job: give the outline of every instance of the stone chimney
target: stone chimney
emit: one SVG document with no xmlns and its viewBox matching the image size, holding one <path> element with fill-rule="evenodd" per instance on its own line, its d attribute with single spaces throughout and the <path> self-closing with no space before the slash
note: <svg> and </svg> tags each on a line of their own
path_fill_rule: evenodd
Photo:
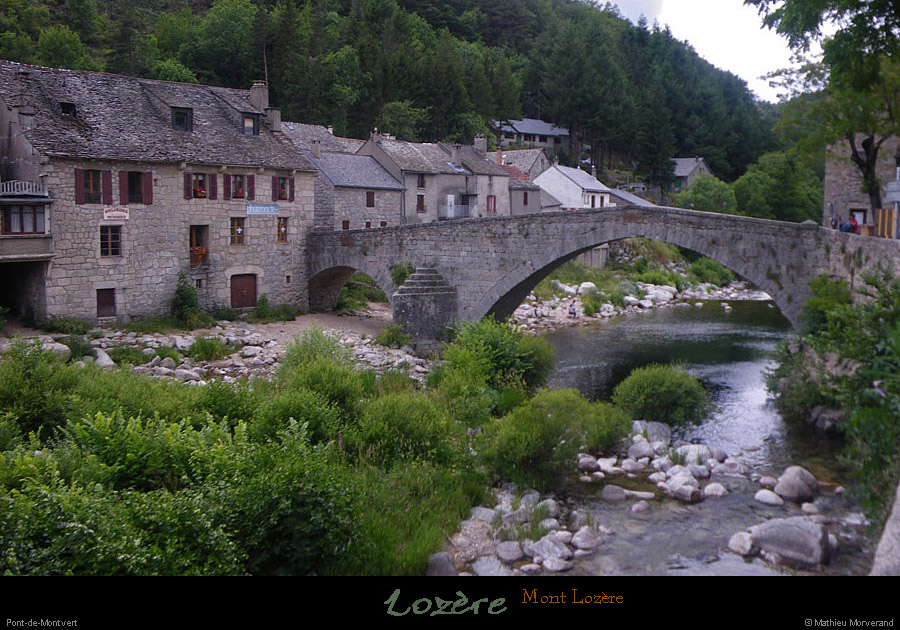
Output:
<svg viewBox="0 0 900 630">
<path fill-rule="evenodd" d="M 451 160 L 454 164 L 459 165 L 459 154 L 460 144 L 454 143 L 451 149 Z"/>
<path fill-rule="evenodd" d="M 487 153 L 487 141 L 485 136 L 481 134 L 477 134 L 474 139 L 474 146 L 477 151 L 483 156 Z"/>
<path fill-rule="evenodd" d="M 263 81 L 256 80 L 258 81 L 254 81 L 249 91 L 249 99 L 254 108 L 259 111 L 263 111 L 267 110 L 269 106 L 268 91 L 267 84 Z"/>
<path fill-rule="evenodd" d="M 280 108 L 268 107 L 265 110 L 265 121 L 270 130 L 278 132 L 281 131 L 281 115 Z"/>
<path fill-rule="evenodd" d="M 502 150 L 499 146 L 496 152 L 496 159 L 497 165 L 502 167 L 503 165 L 503 152 Z"/>
<path fill-rule="evenodd" d="M 316 159 L 321 159 L 321 141 L 318 139 L 313 139 L 312 144 L 311 151 Z"/>
<path fill-rule="evenodd" d="M 12 106 L 17 109 L 19 114 L 24 115 L 34 115 L 34 96 L 32 90 L 30 72 L 26 70 L 20 70 L 15 73 L 13 91 Z"/>
</svg>

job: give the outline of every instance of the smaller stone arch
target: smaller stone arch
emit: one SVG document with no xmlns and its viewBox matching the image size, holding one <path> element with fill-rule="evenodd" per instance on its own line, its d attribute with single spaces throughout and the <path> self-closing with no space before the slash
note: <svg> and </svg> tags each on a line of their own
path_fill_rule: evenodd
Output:
<svg viewBox="0 0 900 630">
<path fill-rule="evenodd" d="M 390 301 L 395 290 L 389 269 L 384 270 L 363 265 L 355 266 L 351 264 L 337 264 L 314 273 L 309 280 L 309 307 L 311 311 L 319 311 L 332 310 L 336 305 L 341 289 L 350 277 L 357 272 L 364 273 L 373 279 L 378 286 L 387 296 Z"/>
</svg>

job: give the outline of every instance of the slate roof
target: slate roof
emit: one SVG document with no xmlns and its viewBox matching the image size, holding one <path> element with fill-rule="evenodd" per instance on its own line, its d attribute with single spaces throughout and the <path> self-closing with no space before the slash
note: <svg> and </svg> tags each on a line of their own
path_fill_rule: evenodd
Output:
<svg viewBox="0 0 900 630">
<path fill-rule="evenodd" d="M 371 156 L 344 153 L 322 152 L 320 159 L 310 152 L 305 152 L 306 156 L 335 187 L 396 190 L 400 191 L 404 189 L 403 185 L 398 181 Z"/>
<path fill-rule="evenodd" d="M 559 169 L 562 173 L 584 190 L 590 192 L 611 192 L 611 189 L 606 186 L 590 174 L 580 169 L 555 164 L 555 168 Z"/>
<path fill-rule="evenodd" d="M 552 195 L 545 190 L 541 189 L 540 198 L 541 196 L 541 205 L 542 209 L 550 207 L 561 207 L 561 202 Z"/>
<path fill-rule="evenodd" d="M 457 153 L 458 159 L 462 165 L 473 173 L 479 175 L 506 176 L 509 175 L 505 170 L 494 162 L 491 162 L 472 145 L 460 145 L 457 149 Z M 452 145 L 441 143 L 440 146 L 446 152 L 448 156 L 452 156 Z"/>
<path fill-rule="evenodd" d="M 364 144 L 363 140 L 339 137 L 334 135 L 328 128 L 320 125 L 292 122 L 282 122 L 282 132 L 298 146 L 303 149 L 312 150 L 314 140 L 319 140 L 321 149 L 323 151 L 354 153 Z"/>
<path fill-rule="evenodd" d="M 674 158 L 675 166 L 674 173 L 675 177 L 687 177 L 703 162 L 703 158 L 699 157 L 692 157 L 690 158 Z"/>
<path fill-rule="evenodd" d="M 463 171 L 457 166 L 451 165 L 449 153 L 443 150 L 438 143 L 416 143 L 384 138 L 376 141 L 377 145 L 389 155 L 403 171 L 436 174 L 459 174 Z"/>
<path fill-rule="evenodd" d="M 504 165 L 508 164 L 513 166 L 526 173 L 530 172 L 535 163 L 543 153 L 543 149 L 526 149 L 522 150 L 506 150 L 502 152 L 502 160 Z M 489 158 L 496 162 L 496 152 L 492 152 L 487 154 Z"/>
<path fill-rule="evenodd" d="M 569 136 L 568 129 L 559 127 L 551 123 L 535 119 L 527 119 L 511 120 L 499 123 L 500 131 L 512 131 L 525 134 L 530 134 L 550 136 Z"/>
<path fill-rule="evenodd" d="M 657 205 L 645 199 L 625 190 L 617 188 L 610 191 L 612 195 L 629 204 L 645 206 L 653 206 Z"/>
<path fill-rule="evenodd" d="M 28 71 L 28 91 L 33 95 L 35 114 L 31 130 L 26 134 L 33 147 L 44 155 L 61 158 L 173 163 L 180 162 L 313 170 L 313 166 L 298 152 L 283 134 L 270 131 L 261 120 L 259 136 L 244 135 L 242 125 L 242 113 L 262 114 L 249 101 L 249 91 L 192 84 L 159 81 L 101 73 L 47 68 L 0 60 L 0 96 L 9 104 L 17 89 L 15 78 L 18 71 Z M 172 107 L 192 108 L 193 128 L 190 132 L 172 130 Z M 77 109 L 74 116 L 61 113 L 60 102 L 73 103 Z"/>
</svg>

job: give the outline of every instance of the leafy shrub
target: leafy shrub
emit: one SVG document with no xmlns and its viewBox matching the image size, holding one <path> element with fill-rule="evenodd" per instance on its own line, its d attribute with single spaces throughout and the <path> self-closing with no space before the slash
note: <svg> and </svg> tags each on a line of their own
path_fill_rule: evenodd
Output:
<svg viewBox="0 0 900 630">
<path fill-rule="evenodd" d="M 142 365 L 152 359 L 152 355 L 144 355 L 140 348 L 129 346 L 117 346 L 109 349 L 107 353 L 115 363 L 120 364 Z"/>
<path fill-rule="evenodd" d="M 409 261 L 405 261 L 392 267 L 391 268 L 391 277 L 395 287 L 399 287 L 404 284 L 409 277 L 415 272 L 414 266 Z"/>
<path fill-rule="evenodd" d="M 227 357 L 235 351 L 234 347 L 216 338 L 208 338 L 204 337 L 196 340 L 187 352 L 187 355 L 195 359 L 203 361 L 213 361 Z"/>
<path fill-rule="evenodd" d="M 0 362 L 0 408 L 16 417 L 19 427 L 23 433 L 42 430 L 48 438 L 53 429 L 64 424 L 72 407 L 71 393 L 79 379 L 77 369 L 56 360 L 52 352 L 44 350 L 36 343 L 28 344 L 23 341 L 15 341 L 4 353 Z"/>
<path fill-rule="evenodd" d="M 170 358 L 177 364 L 181 362 L 182 356 L 175 348 L 169 347 L 160 347 L 156 349 L 156 356 L 159 356 L 161 359 Z"/>
<path fill-rule="evenodd" d="M 176 287 L 171 303 L 171 315 L 179 322 L 186 323 L 188 316 L 199 309 L 199 301 L 197 292 L 195 287 L 191 285 L 186 275 L 182 272 L 179 272 Z"/>
<path fill-rule="evenodd" d="M 353 360 L 352 350 L 340 342 L 338 338 L 327 333 L 320 327 L 314 326 L 304 331 L 286 348 L 281 363 L 282 369 L 289 370 L 318 358 L 324 358 L 336 361 L 340 363 L 349 363 Z"/>
<path fill-rule="evenodd" d="M 434 398 L 442 405 L 450 417 L 468 427 L 481 427 L 489 418 L 497 403 L 497 391 L 487 385 L 487 377 L 489 366 L 487 360 L 478 356 L 471 350 L 456 348 L 453 352 L 453 362 L 449 361 L 435 368 L 427 377 L 426 385 L 433 393 Z"/>
<path fill-rule="evenodd" d="M 630 414 L 633 418 L 649 421 L 656 421 L 676 425 L 699 421 L 708 409 L 709 402 L 703 387 L 697 380 L 676 367 L 654 364 L 635 370 L 615 388 L 612 398 L 613 403 Z"/>
<path fill-rule="evenodd" d="M 253 312 L 249 315 L 248 320 L 253 323 L 269 323 L 279 321 L 291 321 L 295 320 L 298 312 L 296 308 L 287 304 L 283 304 L 275 308 L 270 306 L 266 295 L 261 295 Z"/>
<path fill-rule="evenodd" d="M 60 342 L 69 347 L 71 354 L 69 359 L 77 361 L 86 356 L 95 357 L 96 353 L 90 342 L 80 335 L 70 335 Z"/>
<path fill-rule="evenodd" d="M 383 396 L 368 403 L 361 414 L 357 431 L 353 435 L 353 446 L 361 458 L 384 467 L 389 467 L 399 460 L 413 460 L 418 459 L 446 465 L 451 463 L 460 455 L 460 445 L 465 442 L 457 426 L 449 421 L 439 406 L 428 399 L 414 394 L 402 393 Z"/>
<path fill-rule="evenodd" d="M 700 258 L 691 265 L 690 271 L 700 282 L 713 284 L 717 286 L 725 286 L 735 280 L 734 274 L 719 263 L 709 258 Z"/>
<path fill-rule="evenodd" d="M 336 307 L 340 310 L 355 310 L 363 308 L 370 302 L 384 303 L 388 302 L 388 298 L 372 278 L 365 274 L 357 272 L 350 277 L 341 289 Z"/>
<path fill-rule="evenodd" d="M 318 393 L 340 410 L 344 418 L 353 418 L 357 416 L 361 402 L 366 390 L 363 374 L 348 364 L 340 363 L 326 357 L 317 357 L 307 362 L 283 367 L 279 373 L 279 387 L 287 390 L 302 388 Z"/>
<path fill-rule="evenodd" d="M 813 334 L 825 328 L 827 324 L 827 314 L 851 303 L 851 296 L 849 284 L 844 279 L 834 280 L 826 275 L 821 275 L 808 283 L 814 295 L 808 299 L 804 305 L 800 315 L 801 322 L 804 334 Z"/>
<path fill-rule="evenodd" d="M 85 320 L 73 317 L 51 317 L 42 327 L 46 332 L 73 335 L 86 335 L 92 327 L 91 323 Z"/>
<path fill-rule="evenodd" d="M 450 364 L 460 359 L 459 350 L 463 350 L 485 360 L 487 383 L 497 390 L 510 381 L 521 380 L 530 388 L 535 388 L 543 384 L 552 370 L 552 349 L 545 340 L 524 335 L 507 323 L 499 323 L 492 319 L 486 318 L 478 322 L 463 322 L 458 329 L 456 340 L 445 349 L 444 356 Z"/>
<path fill-rule="evenodd" d="M 584 448 L 605 448 L 627 433 L 631 423 L 624 413 L 604 403 L 591 403 L 574 390 L 540 391 L 532 400 L 486 426 L 477 446 L 479 457 L 488 472 L 495 478 L 513 481 L 526 487 L 533 485 L 543 489 L 551 488 L 559 476 L 571 469 L 575 454 Z"/>
<path fill-rule="evenodd" d="M 405 332 L 402 325 L 396 324 L 387 327 L 380 332 L 375 338 L 375 343 L 379 345 L 395 348 L 409 345 L 412 341 L 411 336 Z"/>
<path fill-rule="evenodd" d="M 304 389 L 290 389 L 273 396 L 266 397 L 253 411 L 248 427 L 249 434 L 253 439 L 262 441 L 276 438 L 278 433 L 288 428 L 291 420 L 307 425 L 307 432 L 311 443 L 316 444 L 339 440 L 343 427 L 338 409 L 317 393 Z"/>
<path fill-rule="evenodd" d="M 215 421 L 229 420 L 232 425 L 239 420 L 246 420 L 254 415 L 254 411 L 259 401 L 247 381 L 238 381 L 230 383 L 219 381 L 211 381 L 202 391 L 200 403 L 202 409 L 211 415 Z"/>
</svg>

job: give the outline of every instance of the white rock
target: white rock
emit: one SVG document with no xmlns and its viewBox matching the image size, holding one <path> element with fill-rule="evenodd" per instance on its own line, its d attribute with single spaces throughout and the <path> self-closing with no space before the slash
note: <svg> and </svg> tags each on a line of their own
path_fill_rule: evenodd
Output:
<svg viewBox="0 0 900 630">
<path fill-rule="evenodd" d="M 749 532 L 738 532 L 731 537 L 728 544 L 728 548 L 733 552 L 742 556 L 746 556 L 751 555 L 755 552 L 752 538 Z"/>
<path fill-rule="evenodd" d="M 720 498 L 728 495 L 728 491 L 722 484 L 716 483 L 710 483 L 703 488 L 703 493 L 705 498 Z"/>
<path fill-rule="evenodd" d="M 766 489 L 760 489 L 754 496 L 755 500 L 766 505 L 777 506 L 781 506 L 784 504 L 784 500 L 779 496 L 770 490 Z"/>
</svg>

